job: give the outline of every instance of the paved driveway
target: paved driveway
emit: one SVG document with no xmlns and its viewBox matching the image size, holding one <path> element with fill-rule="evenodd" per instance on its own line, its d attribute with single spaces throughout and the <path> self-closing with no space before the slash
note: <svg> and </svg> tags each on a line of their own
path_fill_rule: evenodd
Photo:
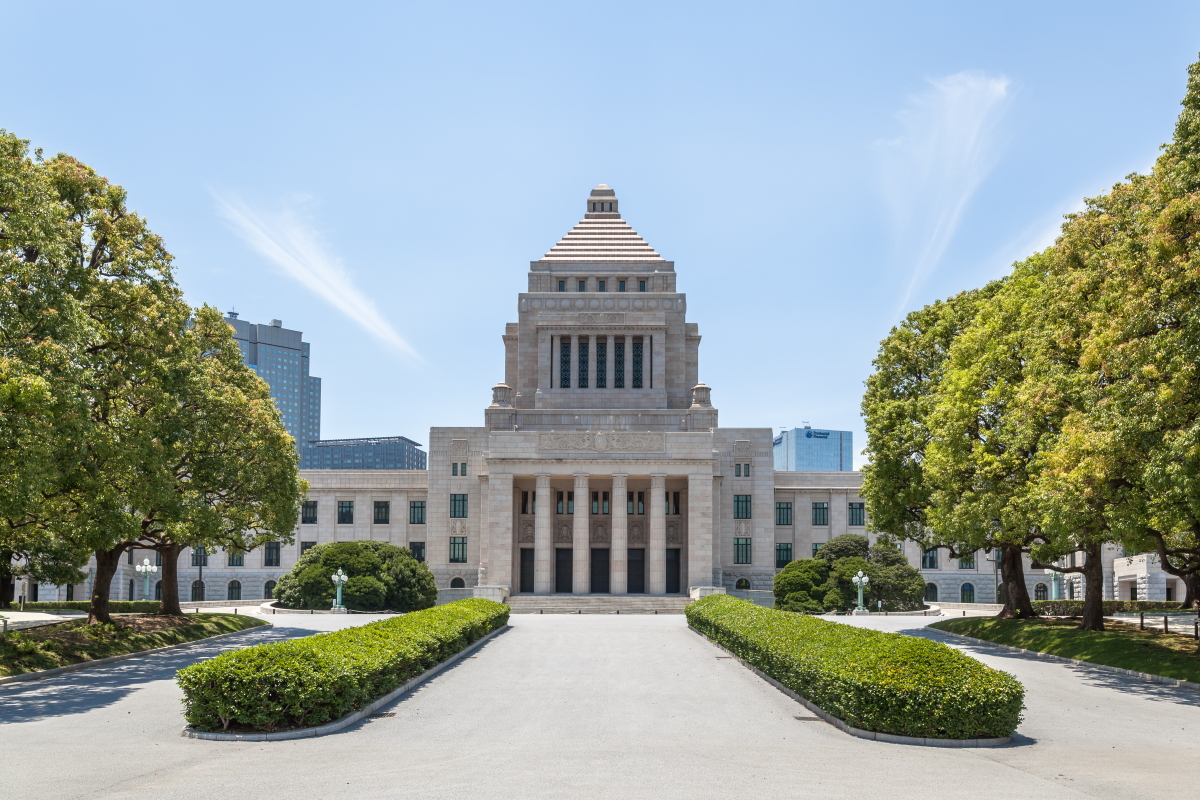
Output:
<svg viewBox="0 0 1200 800">
<path fill-rule="evenodd" d="M 865 798 L 1185 797 L 1194 792 L 1193 769 L 1200 754 L 1200 693 L 1126 680 L 1112 674 L 973 647 L 965 649 L 1026 682 L 1030 709 L 1016 745 L 990 750 L 951 750 L 876 743 L 847 736 L 823 722 L 797 720 L 809 713 L 687 629 L 682 616 L 513 616 L 513 628 L 388 709 L 395 717 L 366 721 L 330 737 L 279 743 L 223 743 L 184 739 L 173 670 L 217 647 L 144 659 L 25 685 L 0 687 L 0 748 L 5 786 L 29 797 L 303 798 L 398 797 L 573 798 Z M 921 634 L 923 619 L 887 618 L 859 622 Z M 304 626 L 345 624 L 335 617 L 293 618 Z M 304 633 L 278 629 L 248 639 Z"/>
</svg>

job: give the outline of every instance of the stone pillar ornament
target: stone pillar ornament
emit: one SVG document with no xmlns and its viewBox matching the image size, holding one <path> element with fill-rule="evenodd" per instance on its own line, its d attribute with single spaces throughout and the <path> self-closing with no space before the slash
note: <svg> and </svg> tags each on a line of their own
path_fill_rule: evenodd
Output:
<svg viewBox="0 0 1200 800">
<path fill-rule="evenodd" d="M 587 594 L 590 590 L 590 506 L 589 475 L 585 473 L 577 473 L 574 477 L 573 554 L 572 594 Z"/>
<path fill-rule="evenodd" d="M 665 512 L 664 497 L 666 476 L 662 474 L 656 475 L 651 474 L 651 486 L 647 499 L 650 521 L 650 530 L 647 548 L 647 561 L 649 570 L 648 593 L 655 595 L 665 594 L 666 585 L 665 564 Z"/>
<path fill-rule="evenodd" d="M 554 505 L 553 493 L 550 484 L 551 475 L 547 474 L 536 474 L 535 510 L 535 575 L 534 588 L 536 594 L 550 594 L 553 590 L 553 570 L 554 548 L 552 540 L 552 528 Z"/>
<path fill-rule="evenodd" d="M 711 408 L 711 388 L 702 383 L 699 383 L 692 388 L 692 401 L 691 408 Z"/>
<path fill-rule="evenodd" d="M 610 567 L 611 571 L 610 592 L 615 595 L 623 595 L 628 593 L 628 526 L 627 503 L 627 474 L 614 473 L 612 477 L 611 514 L 611 522 Z"/>
<path fill-rule="evenodd" d="M 501 382 L 492 387 L 493 396 L 491 408 L 511 408 L 511 388 L 506 384 Z"/>
</svg>

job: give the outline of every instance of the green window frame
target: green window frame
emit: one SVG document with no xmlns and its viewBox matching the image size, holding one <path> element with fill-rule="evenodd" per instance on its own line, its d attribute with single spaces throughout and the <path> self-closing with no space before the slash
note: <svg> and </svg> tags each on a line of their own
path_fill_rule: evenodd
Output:
<svg viewBox="0 0 1200 800">
<path fill-rule="evenodd" d="M 734 563 L 740 565 L 747 565 L 752 563 L 751 558 L 751 538 L 747 537 L 734 537 Z"/>
<path fill-rule="evenodd" d="M 827 526 L 829 523 L 829 506 L 828 502 L 812 502 L 812 526 Z"/>
<path fill-rule="evenodd" d="M 426 501 L 410 501 L 410 507 L 409 524 L 425 524 L 426 520 Z"/>
<path fill-rule="evenodd" d="M 468 518 L 468 494 L 450 494 L 450 518 Z"/>
<path fill-rule="evenodd" d="M 203 546 L 198 546 L 193 548 L 191 558 L 191 566 L 195 567 L 204 566 L 208 566 L 208 554 L 206 548 Z"/>
<path fill-rule="evenodd" d="M 848 525 L 854 527 L 860 527 L 865 525 L 866 514 L 865 513 L 865 503 L 859 502 L 852 502 L 848 504 Z"/>
<path fill-rule="evenodd" d="M 775 565 L 777 569 L 781 569 L 787 566 L 792 560 L 792 543 L 776 543 L 776 561 Z"/>
<path fill-rule="evenodd" d="M 354 520 L 354 501 L 337 501 L 337 524 L 353 524 Z"/>
<path fill-rule="evenodd" d="M 930 548 L 923 551 L 922 556 L 922 569 L 938 569 L 938 552 L 937 548 Z"/>
<path fill-rule="evenodd" d="M 752 495 L 734 495 L 734 519 L 751 519 L 752 507 Z"/>
<path fill-rule="evenodd" d="M 240 567 L 244 566 L 244 562 L 245 556 L 244 551 L 236 550 L 227 551 L 227 566 L 232 567 Z"/>
<path fill-rule="evenodd" d="M 390 524 L 390 501 L 374 501 L 373 512 L 373 524 Z"/>
<path fill-rule="evenodd" d="M 783 526 L 788 526 L 792 525 L 792 502 L 776 502 L 776 525 Z"/>
<path fill-rule="evenodd" d="M 975 552 L 973 551 L 970 553 L 961 555 L 958 560 L 959 569 L 975 569 L 976 564 L 975 559 Z"/>
<path fill-rule="evenodd" d="M 312 500 L 304 502 L 302 506 L 301 524 L 317 524 L 318 501 Z"/>
<path fill-rule="evenodd" d="M 264 567 L 279 567 L 281 558 L 281 548 L 279 542 L 266 542 L 264 549 Z"/>
<path fill-rule="evenodd" d="M 467 563 L 467 537 L 450 537 L 450 548 L 449 563 Z"/>
</svg>

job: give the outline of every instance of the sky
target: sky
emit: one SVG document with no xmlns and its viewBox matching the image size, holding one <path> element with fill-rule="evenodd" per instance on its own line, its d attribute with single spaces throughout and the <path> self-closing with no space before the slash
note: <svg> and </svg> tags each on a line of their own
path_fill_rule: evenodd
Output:
<svg viewBox="0 0 1200 800">
<path fill-rule="evenodd" d="M 853 431 L 856 450 L 865 446 L 860 399 L 881 339 L 911 310 L 1006 274 L 1013 263 L 1052 243 L 1063 216 L 1133 172 L 1146 172 L 1172 130 L 1190 64 L 1200 50 L 1200 4 L 1180 2 L 580 3 L 51 3 L 11 1 L 4 3 L 6 81 L 0 97 L 0 125 L 48 153 L 67 152 L 127 189 L 130 204 L 164 238 L 189 301 L 303 331 L 323 386 L 322 437 L 404 435 L 426 444 L 430 426 L 481 426 L 492 385 L 503 379 L 503 331 L 527 282 L 528 263 L 540 257 L 581 218 L 590 188 L 604 182 L 616 189 L 624 218 L 674 266 L 702 337 L 699 379 L 710 386 L 722 427 L 818 427 Z"/>
</svg>

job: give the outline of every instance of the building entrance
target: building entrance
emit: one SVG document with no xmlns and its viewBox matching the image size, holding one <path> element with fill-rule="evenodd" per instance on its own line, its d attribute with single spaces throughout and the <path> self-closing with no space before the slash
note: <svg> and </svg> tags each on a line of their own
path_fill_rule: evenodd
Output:
<svg viewBox="0 0 1200 800">
<path fill-rule="evenodd" d="M 571 593 L 573 589 L 572 585 L 573 563 L 573 548 L 557 548 L 555 563 L 555 593 Z"/>
<path fill-rule="evenodd" d="M 681 590 L 681 550 L 677 548 L 666 549 L 666 584 L 665 591 L 669 594 L 679 593 Z"/>
<path fill-rule="evenodd" d="M 610 550 L 606 548 L 602 549 L 592 548 L 591 553 L 591 578 L 590 593 L 595 594 L 606 594 L 610 592 Z"/>
<path fill-rule="evenodd" d="M 627 590 L 629 594 L 640 593 L 645 593 L 645 549 L 629 549 L 627 555 L 628 570 L 627 575 Z"/>
<path fill-rule="evenodd" d="M 522 548 L 520 551 L 520 587 L 519 591 L 523 593 L 530 593 L 534 592 L 535 561 L 534 556 L 535 552 L 533 548 Z"/>
</svg>

